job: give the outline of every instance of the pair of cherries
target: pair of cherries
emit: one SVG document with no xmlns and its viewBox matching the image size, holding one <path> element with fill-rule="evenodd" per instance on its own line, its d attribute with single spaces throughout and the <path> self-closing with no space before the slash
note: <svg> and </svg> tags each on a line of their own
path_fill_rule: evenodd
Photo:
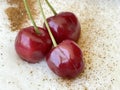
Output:
<svg viewBox="0 0 120 90">
<path fill-rule="evenodd" d="M 19 31 L 18 35 L 16 37 L 15 44 L 15 48 L 18 55 L 24 60 L 30 63 L 36 63 L 40 61 L 45 57 L 48 65 L 52 71 L 56 74 L 61 77 L 73 78 L 75 77 L 83 71 L 84 65 L 83 59 L 82 52 L 78 45 L 74 42 L 77 42 L 79 38 L 81 27 L 80 29 L 80 24 L 77 18 L 73 13 L 69 12 L 64 12 L 57 14 L 56 12 L 55 15 L 50 17 L 46 19 L 42 8 L 40 3 L 39 1 L 41 11 L 44 18 L 47 23 L 44 23 L 44 28 L 38 27 L 36 25 L 32 19 L 26 0 L 23 0 L 24 2 L 25 7 L 28 13 L 28 14 L 32 21 L 34 26 L 31 26 L 23 29 Z M 55 12 L 54 10 L 48 1 L 46 0 L 46 2 L 53 12 Z M 48 28 L 47 26 L 48 24 Z"/>
</svg>

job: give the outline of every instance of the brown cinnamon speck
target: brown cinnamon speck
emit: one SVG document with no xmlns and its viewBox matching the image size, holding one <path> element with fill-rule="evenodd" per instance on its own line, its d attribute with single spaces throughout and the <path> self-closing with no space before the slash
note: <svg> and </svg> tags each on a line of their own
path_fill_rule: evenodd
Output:
<svg viewBox="0 0 120 90">
<path fill-rule="evenodd" d="M 12 31 L 18 30 L 21 29 L 22 25 L 27 22 L 28 19 L 26 11 L 23 4 L 22 0 L 7 0 L 8 4 L 12 5 L 4 11 L 6 12 L 6 13 L 10 22 L 10 27 Z M 35 5 L 35 1 L 37 0 L 29 0 L 28 2 L 31 12 L 34 18 L 36 15 L 36 11 L 34 7 Z"/>
</svg>

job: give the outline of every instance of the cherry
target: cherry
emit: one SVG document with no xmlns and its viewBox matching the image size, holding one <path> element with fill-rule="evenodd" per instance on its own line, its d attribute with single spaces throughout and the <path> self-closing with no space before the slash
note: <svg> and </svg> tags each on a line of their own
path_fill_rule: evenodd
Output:
<svg viewBox="0 0 120 90">
<path fill-rule="evenodd" d="M 26 0 L 23 0 L 24 4 L 24 5 L 29 16 L 32 22 L 32 24 L 35 26 L 26 27 L 28 28 L 23 28 L 23 29 L 19 31 L 18 35 L 16 37 L 15 44 L 15 48 L 18 55 L 24 60 L 31 63 L 36 63 L 43 59 L 44 57 L 48 52 L 51 48 L 52 46 L 52 42 L 48 33 L 49 32 L 43 29 L 44 28 L 37 27 L 35 22 L 34 21 L 30 12 L 30 9 L 29 8 Z"/>
<path fill-rule="evenodd" d="M 73 13 L 69 12 L 64 12 L 60 13 L 54 16 L 47 18 L 47 21 L 53 34 L 53 35 L 55 38 L 58 44 L 59 43 L 63 41 L 63 40 L 68 39 L 72 40 L 76 42 L 78 41 L 80 34 L 80 25 L 77 19 L 77 18 Z M 46 30 L 46 25 L 45 28 Z"/>
<path fill-rule="evenodd" d="M 28 62 L 32 63 L 36 63 L 43 59 L 47 53 L 48 53 L 52 46 L 52 43 L 49 35 L 47 31 L 42 28 L 39 27 L 40 34 L 36 34 L 35 30 L 33 26 L 29 27 L 28 27 L 21 30 L 20 31 L 17 36 L 16 39 L 15 44 L 15 48 L 18 55 L 23 59 Z"/>
<path fill-rule="evenodd" d="M 77 44 L 76 45 L 73 41 L 69 40 L 64 40 L 64 41 L 60 43 L 57 47 L 53 48 L 49 53 L 46 58 L 47 63 L 51 70 L 56 74 L 61 77 L 73 78 L 80 74 L 83 71 L 84 65 L 82 53 L 80 49 Z"/>
<path fill-rule="evenodd" d="M 52 16 L 48 18 L 47 17 L 47 21 L 49 25 L 50 29 L 52 33 L 55 38 L 55 39 L 57 42 L 58 43 L 59 43 L 66 39 L 69 39 L 74 41 L 77 42 L 79 38 L 81 29 L 80 24 L 76 16 L 71 12 L 62 12 L 57 14 L 48 1 L 46 0 L 46 1 L 48 5 L 54 13 L 54 16 Z M 44 23 L 44 28 L 47 29 L 45 25 Z"/>
<path fill-rule="evenodd" d="M 73 41 L 71 40 L 64 40 L 60 43 L 57 45 L 55 38 L 54 38 L 52 33 L 48 24 L 45 16 L 41 5 L 40 0 L 39 0 L 40 8 L 41 11 L 44 19 L 45 20 L 45 24 L 50 36 L 54 46 L 47 55 L 46 58 L 47 63 L 50 69 L 56 74 L 61 77 L 66 78 L 73 78 L 80 74 L 83 71 L 84 65 L 82 52 L 78 45 Z"/>
</svg>

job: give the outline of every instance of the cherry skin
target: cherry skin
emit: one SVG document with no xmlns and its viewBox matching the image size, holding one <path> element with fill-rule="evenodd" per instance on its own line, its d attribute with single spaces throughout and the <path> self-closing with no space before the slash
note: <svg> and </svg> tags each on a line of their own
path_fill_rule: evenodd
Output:
<svg viewBox="0 0 120 90">
<path fill-rule="evenodd" d="M 57 46 L 52 49 L 51 50 L 46 57 L 46 60 L 48 65 L 53 72 L 59 76 L 65 78 L 73 78 L 80 74 L 83 71 L 84 65 L 82 52 L 81 50 L 76 43 L 71 40 L 65 40 L 62 42 Z"/>
<path fill-rule="evenodd" d="M 77 18 L 73 13 L 69 12 L 64 12 L 60 13 L 54 16 L 49 17 L 48 19 L 47 17 L 47 21 L 49 25 L 51 31 L 56 40 L 57 43 L 59 43 L 66 39 L 69 39 L 74 41 L 77 42 L 79 38 L 81 29 L 80 24 Z M 46 29 L 45 23 L 44 25 L 45 29 Z"/>
<path fill-rule="evenodd" d="M 18 55 L 24 60 L 30 63 L 36 63 L 43 59 L 46 54 L 48 53 L 52 46 L 52 42 L 49 35 L 47 31 L 42 28 L 38 27 L 38 30 L 40 30 L 40 34 L 37 34 L 35 31 L 34 27 L 32 26 L 30 27 L 28 27 L 21 30 L 20 31 L 16 37 L 15 44 L 15 48 Z"/>
</svg>

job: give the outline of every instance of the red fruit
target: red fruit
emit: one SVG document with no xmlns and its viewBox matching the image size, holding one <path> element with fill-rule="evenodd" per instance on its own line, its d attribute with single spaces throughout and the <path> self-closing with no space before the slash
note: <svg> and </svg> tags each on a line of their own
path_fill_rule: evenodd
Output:
<svg viewBox="0 0 120 90">
<path fill-rule="evenodd" d="M 77 18 L 73 13 L 69 12 L 64 12 L 60 13 L 54 16 L 47 18 L 47 21 L 49 25 L 51 31 L 57 42 L 58 43 L 59 43 L 66 39 L 69 39 L 74 41 L 77 42 L 79 38 L 81 29 L 80 24 Z M 44 24 L 44 26 L 46 30 L 46 26 Z"/>
<path fill-rule="evenodd" d="M 21 30 L 18 34 L 16 38 L 15 44 L 15 48 L 18 55 L 23 59 L 28 62 L 32 63 L 36 63 L 40 61 L 40 60 L 44 58 L 44 56 L 48 53 L 52 46 L 52 44 L 51 40 L 47 31 L 42 28 L 39 27 L 38 29 L 40 30 L 40 34 L 37 34 L 35 31 L 34 27 L 32 26 L 30 27 L 28 27 Z"/>
<path fill-rule="evenodd" d="M 58 46 L 52 49 L 49 53 L 46 58 L 47 63 L 51 70 L 56 74 L 61 77 L 73 78 L 75 77 L 83 71 L 84 65 L 82 53 L 80 49 L 75 42 L 74 42 L 70 40 L 66 40 L 62 42 L 58 45 Z"/>
</svg>

